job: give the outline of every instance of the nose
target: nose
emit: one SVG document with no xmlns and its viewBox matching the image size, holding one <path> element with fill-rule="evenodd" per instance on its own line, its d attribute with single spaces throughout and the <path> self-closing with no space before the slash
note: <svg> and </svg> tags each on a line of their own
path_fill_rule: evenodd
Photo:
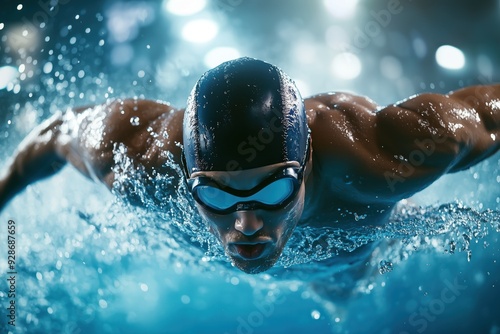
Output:
<svg viewBox="0 0 500 334">
<path fill-rule="evenodd" d="M 235 229 L 240 232 L 248 236 L 252 235 L 259 231 L 263 226 L 263 221 L 256 215 L 254 211 L 237 211 L 237 217 L 235 223 Z"/>
</svg>

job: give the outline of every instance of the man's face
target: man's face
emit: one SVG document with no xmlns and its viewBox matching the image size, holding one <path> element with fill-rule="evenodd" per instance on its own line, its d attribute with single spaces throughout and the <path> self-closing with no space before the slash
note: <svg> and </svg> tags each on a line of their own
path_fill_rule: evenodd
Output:
<svg viewBox="0 0 500 334">
<path fill-rule="evenodd" d="M 299 191 L 293 200 L 282 208 L 270 210 L 261 209 L 246 211 L 236 211 L 226 214 L 216 214 L 197 204 L 198 209 L 203 218 L 208 222 L 211 231 L 220 241 L 224 247 L 226 253 L 231 259 L 235 266 L 247 273 L 255 274 L 267 270 L 275 264 L 301 216 L 304 207 L 305 187 L 303 181 Z M 272 174 L 277 170 L 284 167 L 284 163 L 249 170 L 229 172 L 199 172 L 198 175 L 208 176 L 220 184 L 223 184 L 234 189 L 245 190 L 253 188 Z"/>
</svg>

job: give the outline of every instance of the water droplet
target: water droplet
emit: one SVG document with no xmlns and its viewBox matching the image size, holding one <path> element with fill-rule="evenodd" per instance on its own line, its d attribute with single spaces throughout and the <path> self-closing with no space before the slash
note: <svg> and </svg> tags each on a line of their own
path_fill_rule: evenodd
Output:
<svg viewBox="0 0 500 334">
<path fill-rule="evenodd" d="M 454 253 L 456 248 L 456 244 L 455 241 L 451 240 L 453 241 L 450 241 L 449 246 L 450 244 L 450 253 L 452 254 Z"/>
<path fill-rule="evenodd" d="M 311 313 L 311 317 L 316 320 L 318 320 L 319 319 L 321 315 L 319 311 L 315 310 L 314 309 Z"/>
<path fill-rule="evenodd" d="M 393 269 L 393 263 L 389 261 L 382 260 L 379 264 L 379 270 L 380 274 L 384 274 L 392 271 Z"/>
<path fill-rule="evenodd" d="M 104 299 L 100 299 L 99 302 L 99 306 L 104 309 L 107 308 L 108 304 L 107 303 Z"/>
<path fill-rule="evenodd" d="M 354 213 L 354 217 L 355 221 L 357 221 L 365 219 L 367 216 L 366 214 L 362 215 L 358 215 L 357 213 Z"/>
<path fill-rule="evenodd" d="M 46 62 L 48 63 L 45 63 L 43 67 L 43 71 L 45 74 L 49 74 L 52 70 L 53 68 L 53 64 L 50 62 Z"/>
<path fill-rule="evenodd" d="M 181 302 L 184 304 L 189 304 L 190 302 L 190 297 L 186 295 L 182 295 L 181 298 Z"/>
<path fill-rule="evenodd" d="M 132 125 L 133 126 L 138 126 L 140 125 L 140 121 L 139 117 L 135 116 L 131 118 L 130 117 L 130 122 Z"/>
</svg>

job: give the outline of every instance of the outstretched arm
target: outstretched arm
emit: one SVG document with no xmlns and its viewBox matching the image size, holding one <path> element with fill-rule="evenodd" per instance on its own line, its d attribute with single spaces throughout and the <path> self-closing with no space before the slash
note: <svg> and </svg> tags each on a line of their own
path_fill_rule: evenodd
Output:
<svg viewBox="0 0 500 334">
<path fill-rule="evenodd" d="M 30 184 L 55 173 L 68 161 L 85 175 L 112 187 L 114 179 L 113 169 L 114 159 L 113 151 L 116 144 L 123 144 L 127 149 L 127 156 L 137 164 L 141 164 L 149 170 L 154 169 L 160 172 L 166 159 L 165 151 L 170 151 L 174 157 L 174 161 L 178 163 L 180 152 L 177 142 L 182 142 L 182 111 L 176 111 L 168 104 L 144 100 L 118 100 L 102 105 L 73 109 L 63 113 L 59 113 L 37 127 L 24 139 L 17 149 L 0 179 L 0 211 L 11 198 Z"/>
<path fill-rule="evenodd" d="M 316 96 L 306 101 L 313 135 L 313 145 L 323 172 L 338 176 L 332 178 L 331 186 L 353 201 L 368 203 L 394 203 L 425 188 L 445 173 L 460 171 L 469 167 L 495 153 L 500 147 L 500 85 L 474 86 L 458 90 L 447 95 L 433 94 L 421 94 L 381 109 L 371 101 L 362 97 L 341 93 Z"/>
<path fill-rule="evenodd" d="M 427 186 L 443 174 L 460 171 L 470 167 L 495 153 L 500 147 L 500 84 L 489 86 L 474 86 L 461 89 L 446 95 L 432 94 L 424 94 L 411 98 L 396 105 L 384 108 L 377 115 L 377 131 L 381 144 L 386 146 L 388 151 L 400 156 L 399 163 L 383 173 L 390 190 L 395 193 L 401 193 L 406 196 L 411 195 Z"/>
<path fill-rule="evenodd" d="M 23 189 L 29 184 L 39 179 L 46 177 L 55 173 L 62 168 L 67 161 L 57 153 L 58 140 L 59 136 L 59 129 L 62 122 L 62 114 L 58 113 L 40 125 L 27 136 L 22 142 L 17 149 L 14 157 L 8 162 L 7 167 L 0 179 L 0 210 L 4 207 L 7 202 L 17 193 Z"/>
</svg>

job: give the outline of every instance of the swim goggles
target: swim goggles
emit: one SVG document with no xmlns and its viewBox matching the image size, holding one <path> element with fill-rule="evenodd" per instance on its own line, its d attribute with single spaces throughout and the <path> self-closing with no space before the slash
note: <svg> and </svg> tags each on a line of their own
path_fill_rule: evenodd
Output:
<svg viewBox="0 0 500 334">
<path fill-rule="evenodd" d="M 235 211 L 263 209 L 268 210 L 276 210 L 284 207 L 294 199 L 300 189 L 302 182 L 306 163 L 310 153 L 310 143 L 308 139 L 306 154 L 300 167 L 285 167 L 278 170 L 255 187 L 248 190 L 239 190 L 226 186 L 221 185 L 209 177 L 202 176 L 190 178 L 186 166 L 184 152 L 182 152 L 182 158 L 183 170 L 188 189 L 198 204 L 212 212 L 218 214 L 228 214 Z"/>
</svg>

